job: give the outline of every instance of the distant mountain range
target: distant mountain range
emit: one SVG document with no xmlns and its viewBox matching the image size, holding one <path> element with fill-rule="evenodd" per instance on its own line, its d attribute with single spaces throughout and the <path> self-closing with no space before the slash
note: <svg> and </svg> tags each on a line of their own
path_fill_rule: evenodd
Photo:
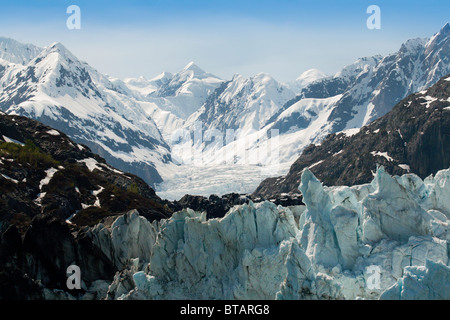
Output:
<svg viewBox="0 0 450 320">
<path fill-rule="evenodd" d="M 450 73 L 426 90 L 412 94 L 395 105 L 393 109 L 388 113 L 360 129 L 331 134 L 318 145 L 313 144 L 305 148 L 301 156 L 294 162 L 286 176 L 270 178 L 263 181 L 252 195 L 256 197 L 272 198 L 284 193 L 299 194 L 298 188 L 303 170 L 308 167 L 326 186 L 363 184 L 371 181 L 378 165 L 382 165 L 391 174 L 400 175 L 408 173 L 415 173 L 423 179 L 439 170 L 450 168 Z"/>
<path fill-rule="evenodd" d="M 414 39 L 406 41 L 397 52 L 389 55 L 362 58 L 345 67 L 335 75 L 328 76 L 313 68 L 291 83 L 284 84 L 263 73 L 247 78 L 237 74 L 230 80 L 225 80 L 204 71 L 192 62 L 176 74 L 165 72 L 151 80 L 142 78 L 118 80 L 105 75 L 78 59 L 59 43 L 43 48 L 0 37 L 0 109 L 8 114 L 21 115 L 36 119 L 65 133 L 76 142 L 85 144 L 117 168 L 138 175 L 154 187 L 183 168 L 176 165 L 178 141 L 171 136 L 180 128 L 192 132 L 196 123 L 201 123 L 203 131 L 217 130 L 223 133 L 232 128 L 235 132 L 234 140 L 217 143 L 204 138 L 200 144 L 191 143 L 190 148 L 205 155 L 200 165 L 214 166 L 217 151 L 230 155 L 230 144 L 243 146 L 245 141 L 251 141 L 244 151 L 253 154 L 274 142 L 273 130 L 278 130 L 279 153 L 277 157 L 260 159 L 254 165 L 268 165 L 278 161 L 288 168 L 309 144 L 321 142 L 328 134 L 362 127 L 389 112 L 394 105 L 411 93 L 421 91 L 431 86 L 450 71 L 450 48 L 449 41 L 450 25 L 446 24 L 441 30 L 429 39 Z M 231 172 L 234 164 L 247 164 L 244 158 L 228 156 Z M 195 193 L 195 176 L 191 187 Z"/>
<path fill-rule="evenodd" d="M 355 128 L 360 128 L 390 111 L 393 106 L 411 93 L 423 90 L 435 83 L 443 76 L 450 72 L 450 25 L 446 24 L 439 32 L 429 39 L 412 39 L 400 46 L 400 51 L 384 57 L 378 56 L 359 59 L 333 76 L 323 77 L 307 85 L 296 96 L 285 103 L 268 103 L 273 108 L 268 112 L 259 112 L 260 136 L 270 137 L 268 132 L 273 129 L 279 130 L 280 152 L 280 162 L 293 162 L 305 147 L 311 143 L 318 143 L 329 134 Z M 219 126 L 217 119 L 223 119 L 220 123 L 225 123 L 236 108 L 227 108 L 225 103 L 205 103 L 200 112 L 208 117 L 197 117 L 201 119 L 214 119 L 213 126 Z M 245 119 L 251 112 L 251 108 L 241 107 L 239 119 Z M 235 123 L 232 125 L 246 132 L 247 121 L 242 124 Z M 242 96 L 253 96 L 254 92 L 241 91 Z M 279 98 L 287 92 L 280 90 Z M 226 96 L 228 92 L 223 92 L 220 96 Z M 268 101 L 278 101 L 273 98 Z"/>
<path fill-rule="evenodd" d="M 223 80 L 190 63 L 176 75 L 165 72 L 153 79 L 116 79 L 103 75 L 74 56 L 59 42 L 43 49 L 0 37 L 0 284 L 0 299 L 38 300 L 217 299 L 449 299 L 449 264 L 450 116 L 449 24 L 430 39 L 406 41 L 395 55 L 361 58 L 332 77 L 312 69 L 286 85 L 263 73 L 247 78 L 237 74 L 230 80 Z M 239 143 L 253 141 L 245 150 L 251 156 L 277 138 L 280 142 L 279 157 L 260 159 L 262 166 L 277 161 L 292 164 L 287 175 L 264 180 L 253 194 L 195 195 L 195 186 L 207 186 L 212 173 L 233 188 L 233 182 L 245 179 L 235 164 L 246 165 L 246 158 L 226 158 L 228 167 L 218 162 L 214 152 L 229 151 Z M 204 134 L 208 131 L 218 134 L 213 138 L 184 143 L 205 155 L 201 163 L 178 164 L 177 148 L 182 143 L 172 137 L 180 129 L 192 134 L 200 124 Z M 153 189 L 166 177 L 173 177 L 172 186 L 177 187 L 180 171 L 196 166 L 204 176 L 187 176 L 189 194 L 176 201 L 163 200 Z M 79 266 L 81 289 L 72 290 L 67 285 L 67 266 Z M 378 288 L 370 287 L 373 266 L 379 271 Z M 235 141 L 216 141 L 233 128 Z"/>
</svg>

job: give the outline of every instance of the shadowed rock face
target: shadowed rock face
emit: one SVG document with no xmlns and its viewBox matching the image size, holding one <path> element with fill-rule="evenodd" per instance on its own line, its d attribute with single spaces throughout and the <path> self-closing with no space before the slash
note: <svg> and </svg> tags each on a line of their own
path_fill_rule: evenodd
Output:
<svg viewBox="0 0 450 320">
<path fill-rule="evenodd" d="M 78 292 L 70 292 L 75 295 L 83 293 L 92 285 L 99 281 L 112 281 L 114 274 L 121 266 L 115 256 L 108 255 L 111 248 L 105 248 L 96 242 L 90 228 L 102 221 L 116 218 L 129 210 L 138 209 L 144 221 L 155 221 L 171 216 L 171 211 L 147 184 L 139 177 L 119 171 L 107 164 L 105 160 L 92 152 L 87 146 L 74 143 L 64 134 L 38 122 L 24 117 L 0 114 L 0 281 L 2 285 L 0 289 L 0 299 L 41 299 L 56 298 L 52 289 L 66 290 L 67 267 L 75 263 L 82 271 L 83 288 Z"/>
<path fill-rule="evenodd" d="M 224 216 L 233 206 L 247 204 L 251 201 L 255 203 L 261 202 L 267 200 L 277 205 L 288 206 L 303 205 L 302 198 L 297 195 L 288 194 L 278 195 L 275 197 L 268 199 L 253 196 L 246 194 L 231 193 L 220 196 L 220 197 L 214 194 L 207 197 L 187 194 L 177 201 L 165 201 L 169 208 L 174 212 L 180 211 L 184 209 L 190 209 L 201 212 L 206 212 L 206 219 L 220 218 Z"/>
<path fill-rule="evenodd" d="M 24 117 L 0 114 L 0 140 L 3 144 L 1 149 L 0 182 L 1 198 L 0 221 L 21 221 L 26 228 L 33 217 L 39 214 L 50 214 L 65 220 L 72 217 L 71 221 L 80 226 L 94 224 L 106 216 L 125 212 L 132 209 L 139 209 L 142 215 L 151 220 L 168 217 L 170 212 L 153 190 L 139 177 L 119 171 L 107 164 L 105 160 L 92 152 L 87 146 L 74 143 L 64 134 L 38 122 Z M 2 141 L 15 141 L 19 143 L 6 143 Z"/>
<path fill-rule="evenodd" d="M 310 145 L 294 163 L 286 176 L 266 179 L 260 185 L 252 195 L 268 198 L 285 193 L 298 193 L 298 188 L 302 171 L 307 167 L 326 185 L 352 185 L 366 183 L 371 180 L 378 164 L 383 165 L 390 174 L 399 175 L 410 172 L 415 173 L 423 178 L 440 170 L 450 166 L 450 98 L 450 83 L 448 74 L 426 91 L 410 95 L 396 105 L 389 113 L 366 126 L 362 127 L 359 132 L 351 136 L 344 133 L 331 134 L 319 145 Z"/>
<path fill-rule="evenodd" d="M 97 246 L 93 245 L 92 239 L 79 229 L 67 224 L 59 218 L 46 214 L 38 214 L 33 219 L 23 238 L 14 224 L 8 225 L 4 224 L 0 231 L 0 264 L 2 268 L 0 272 L 0 280 L 2 284 L 0 291 L 0 299 L 15 300 L 42 299 L 46 298 L 44 290 L 49 289 L 57 289 L 62 290 L 67 289 L 66 284 L 67 278 L 66 271 L 68 266 L 75 264 L 82 270 L 81 278 L 84 284 L 84 288 L 71 294 L 82 293 L 95 280 L 111 280 L 117 269 L 113 262 L 107 258 Z"/>
</svg>

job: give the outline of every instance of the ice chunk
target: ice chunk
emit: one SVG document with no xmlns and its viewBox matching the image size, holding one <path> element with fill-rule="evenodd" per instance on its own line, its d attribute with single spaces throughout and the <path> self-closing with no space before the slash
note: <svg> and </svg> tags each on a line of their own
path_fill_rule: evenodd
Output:
<svg viewBox="0 0 450 320">
<path fill-rule="evenodd" d="M 443 264 L 427 260 L 426 265 L 424 266 L 410 266 L 405 268 L 405 272 L 402 278 L 399 279 L 396 284 L 381 294 L 380 299 L 387 300 L 450 300 L 450 268 Z"/>
</svg>

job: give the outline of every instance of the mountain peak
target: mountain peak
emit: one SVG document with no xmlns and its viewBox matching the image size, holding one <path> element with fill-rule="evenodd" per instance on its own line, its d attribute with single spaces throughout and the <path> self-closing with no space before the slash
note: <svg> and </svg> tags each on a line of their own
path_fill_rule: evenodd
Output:
<svg viewBox="0 0 450 320">
<path fill-rule="evenodd" d="M 0 37 L 0 58 L 5 60 L 9 62 L 21 64 L 25 65 L 41 52 L 42 48 L 33 45 L 25 43 L 21 43 L 13 39 L 4 37 Z"/>
<path fill-rule="evenodd" d="M 450 32 L 450 24 L 448 21 L 439 32 L 440 33 L 444 33 L 446 34 Z"/>
<path fill-rule="evenodd" d="M 259 72 L 261 73 L 258 73 L 254 76 L 251 78 L 257 81 L 267 81 L 265 82 L 272 80 L 273 78 L 270 74 L 263 72 Z"/>
<path fill-rule="evenodd" d="M 151 81 L 166 80 L 167 80 L 167 81 L 173 77 L 173 74 L 169 72 L 165 71 L 161 73 L 155 77 L 151 79 Z"/>
<path fill-rule="evenodd" d="M 37 58 L 38 59 L 43 60 L 41 59 L 47 57 L 50 55 L 54 53 L 58 54 L 59 58 L 59 59 L 64 58 L 64 60 L 69 59 L 73 61 L 77 61 L 78 60 L 62 43 L 58 42 L 54 42 L 49 46 L 45 48 Z"/>
<path fill-rule="evenodd" d="M 417 52 L 417 50 L 425 45 L 427 39 L 419 38 L 412 38 L 414 39 L 409 39 L 402 44 L 399 51 L 401 53 L 410 52 Z"/>
<path fill-rule="evenodd" d="M 195 73 L 193 74 L 202 74 L 206 72 L 199 67 L 192 61 L 191 61 L 183 68 L 183 72 L 187 71 L 191 71 Z"/>
<path fill-rule="evenodd" d="M 47 49 L 49 51 L 67 51 L 67 48 L 59 42 L 55 42 L 53 43 L 45 49 Z"/>
<path fill-rule="evenodd" d="M 317 80 L 327 77 L 327 75 L 318 69 L 313 68 L 303 72 L 295 81 L 303 85 L 304 86 Z"/>
<path fill-rule="evenodd" d="M 450 33 L 450 25 L 448 22 L 440 29 L 441 30 L 431 37 L 428 43 L 431 44 L 438 44 L 443 40 L 449 37 Z"/>
</svg>

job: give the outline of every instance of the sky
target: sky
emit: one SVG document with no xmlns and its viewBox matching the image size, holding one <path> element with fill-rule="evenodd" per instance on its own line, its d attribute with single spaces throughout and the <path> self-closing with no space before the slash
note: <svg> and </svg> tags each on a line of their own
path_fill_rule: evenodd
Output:
<svg viewBox="0 0 450 320">
<path fill-rule="evenodd" d="M 314 67 L 330 75 L 361 57 L 396 52 L 404 41 L 418 37 L 430 37 L 450 21 L 450 0 L 321 0 L 311 1 L 289 0 L 220 0 L 111 0 L 107 1 L 83 0 L 24 0 L 6 1 L 0 0 L 0 35 L 44 47 L 59 41 L 79 58 L 105 74 L 122 79 L 143 76 L 150 79 L 165 71 L 176 73 L 192 60 L 204 70 L 225 79 L 230 79 L 237 73 L 249 77 L 263 71 L 284 82 L 292 81 L 305 71 Z M 80 7 L 80 29 L 68 30 L 66 22 L 72 15 L 66 11 L 71 4 Z M 369 29 L 366 23 L 373 13 L 366 13 L 369 5 L 377 5 L 380 9 L 380 29 Z"/>
</svg>

